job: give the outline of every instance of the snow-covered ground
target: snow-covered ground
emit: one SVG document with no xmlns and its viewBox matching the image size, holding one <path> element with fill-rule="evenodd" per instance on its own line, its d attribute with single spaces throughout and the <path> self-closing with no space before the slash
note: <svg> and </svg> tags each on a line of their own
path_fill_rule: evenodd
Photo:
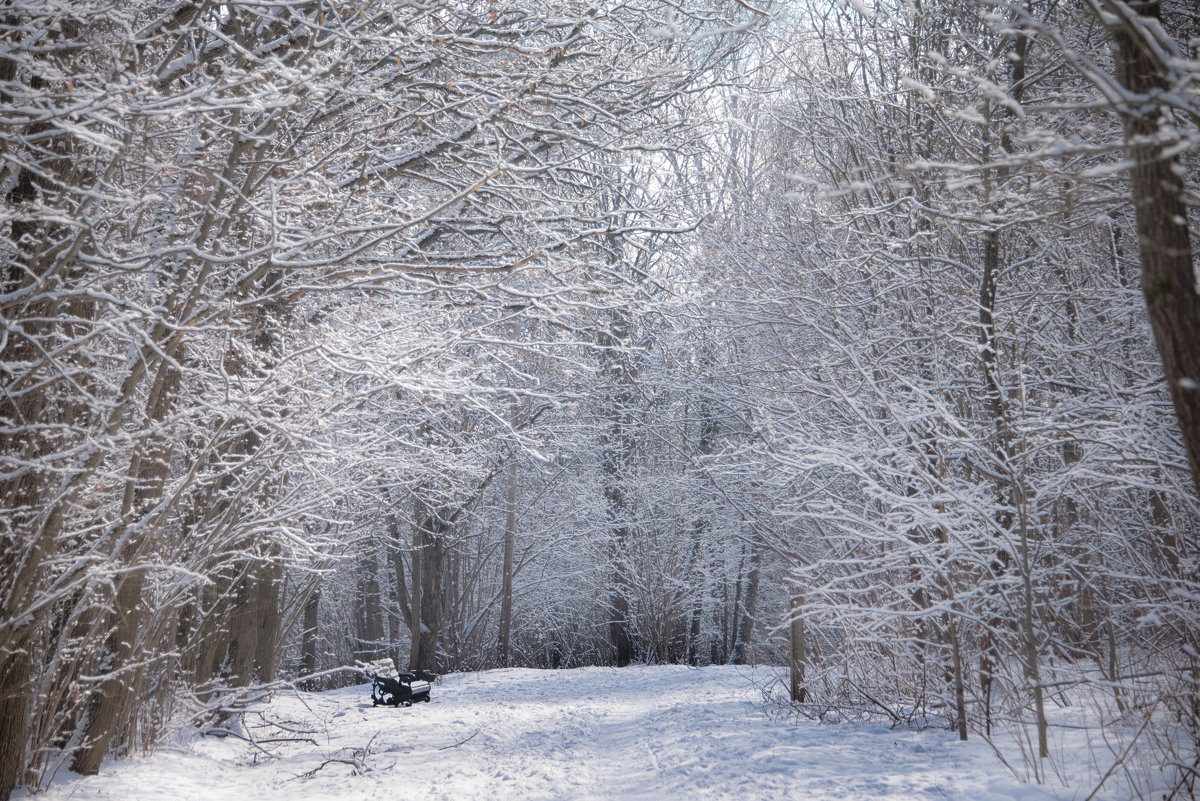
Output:
<svg viewBox="0 0 1200 801">
<path fill-rule="evenodd" d="M 371 707 L 367 685 L 323 693 L 284 694 L 245 719 L 249 726 L 264 718 L 315 733 L 302 736 L 275 729 L 247 729 L 263 739 L 309 736 L 313 742 L 264 742 L 259 749 L 233 738 L 193 737 L 148 756 L 107 762 L 96 777 L 62 776 L 38 799 L 168 799 L 252 801 L 446 799 L 453 801 L 527 799 L 794 799 L 801 801 L 864 799 L 993 801 L 1085 798 L 1093 789 L 1086 760 L 1062 759 L 1078 786 L 1024 784 L 1016 779 L 979 739 L 961 744 L 947 731 L 918 732 L 857 725 L 775 720 L 763 713 L 761 687 L 776 678 L 773 668 L 635 666 L 623 669 L 596 668 L 556 671 L 512 669 L 445 676 L 433 687 L 433 702 L 408 708 Z M 1120 798 L 1115 787 L 1096 798 Z"/>
</svg>

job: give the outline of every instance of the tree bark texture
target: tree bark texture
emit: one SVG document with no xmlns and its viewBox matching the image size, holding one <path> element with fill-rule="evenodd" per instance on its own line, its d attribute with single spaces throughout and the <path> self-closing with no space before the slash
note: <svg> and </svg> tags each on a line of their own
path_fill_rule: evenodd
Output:
<svg viewBox="0 0 1200 801">
<path fill-rule="evenodd" d="M 737 631 L 737 637 L 733 649 L 732 664 L 746 664 L 746 652 L 752 639 L 754 626 L 756 621 L 760 574 L 761 548 L 757 541 L 752 544 L 749 559 L 749 570 L 746 580 L 746 588 L 744 602 L 741 608 L 741 616 Z"/>
<path fill-rule="evenodd" d="M 1170 120 L 1166 112 L 1154 102 L 1154 95 L 1169 88 L 1161 67 L 1151 55 L 1147 30 L 1140 23 L 1159 20 L 1161 9 L 1158 0 L 1129 5 L 1111 0 L 1106 4 L 1122 20 L 1113 27 L 1116 75 L 1121 84 L 1141 101 L 1135 106 L 1124 110 L 1126 154 L 1132 163 L 1131 179 L 1140 248 L 1142 288 L 1186 450 L 1195 486 L 1200 495 L 1200 296 L 1191 249 L 1182 165 L 1174 149 L 1175 135 L 1166 135 Z"/>
<path fill-rule="evenodd" d="M 0 536 L 9 540 L 0 556 L 0 620 L 15 620 L 36 590 L 44 559 L 51 557 L 59 516 L 43 514 L 43 492 L 53 492 L 53 482 L 43 471 L 32 466 L 10 471 L 9 458 L 16 464 L 35 465 L 55 450 L 53 440 L 35 433 L 48 414 L 85 417 L 83 408 L 55 408 L 58 378 L 47 382 L 44 372 L 34 371 L 19 379 L 24 363 L 38 360 L 45 344 L 57 334 L 73 334 L 58 319 L 87 319 L 92 316 L 92 302 L 78 297 L 60 300 L 47 296 L 6 314 L 3 322 L 4 346 L 0 353 L 0 425 L 20 433 L 0 435 L 0 464 L 10 477 L 0 483 L 0 501 L 8 522 L 0 523 Z M 27 742 L 32 657 L 29 651 L 37 623 L 28 621 L 0 628 L 0 760 L 0 801 L 6 801 L 21 779 Z M 37 281 L 55 288 L 54 270 L 62 270 L 56 243 L 61 236 L 60 226 L 17 214 L 11 224 L 10 237 L 20 256 L 5 261 L 0 292 L 7 294 Z M 41 169 L 21 168 L 6 201 L 12 208 L 35 204 L 40 193 L 57 194 L 57 184 L 71 169 L 66 137 L 53 133 L 39 152 L 31 155 Z M 0 57 L 0 81 L 6 83 L 19 77 L 16 60 Z M 31 124 L 26 134 L 33 140 L 43 137 L 52 130 L 48 122 Z M 30 90 L 42 90 L 47 83 L 36 71 L 28 77 Z M 62 36 L 69 37 L 77 22 L 68 17 L 63 20 Z M 5 23 L 16 25 L 15 17 Z"/>
<path fill-rule="evenodd" d="M 303 622 L 302 649 L 303 668 L 305 673 L 310 675 L 317 671 L 318 665 L 319 612 L 321 597 L 321 591 L 318 587 L 310 596 L 305 606 Z"/>
<path fill-rule="evenodd" d="M 444 550 L 444 539 L 451 526 L 452 515 L 449 509 L 442 507 L 432 508 L 418 501 L 416 505 L 416 521 L 414 525 L 411 576 L 410 636 L 412 640 L 410 653 L 409 670 L 437 670 L 437 649 L 440 635 L 442 604 L 442 573 Z"/>
<path fill-rule="evenodd" d="M 426 545 L 426 536 L 420 525 L 425 516 L 424 505 L 419 499 L 415 502 L 414 517 L 415 521 L 412 531 L 411 565 L 409 586 L 411 593 L 409 622 L 410 630 L 410 645 L 409 670 L 426 669 L 429 659 L 422 651 L 421 623 L 423 603 L 423 556 Z"/>
<path fill-rule="evenodd" d="M 807 690 L 805 682 L 805 673 L 807 659 L 804 622 L 801 616 L 801 601 L 799 597 L 793 597 L 790 602 L 789 647 L 790 696 L 792 701 L 798 703 L 805 703 L 807 696 Z"/>
<path fill-rule="evenodd" d="M 359 593 L 357 615 L 357 636 L 358 644 L 356 658 L 365 661 L 370 661 L 380 658 L 386 650 L 383 643 L 384 633 L 384 621 L 380 585 L 377 574 L 377 567 L 374 552 L 364 553 L 359 562 Z"/>
<path fill-rule="evenodd" d="M 629 338 L 629 321 L 622 311 L 613 311 L 609 330 L 600 332 L 599 342 L 605 348 L 602 359 L 603 370 L 610 384 L 611 397 L 605 411 L 608 424 L 602 436 L 601 470 L 604 478 L 604 493 L 612 535 L 613 573 L 609 595 L 609 637 L 616 665 L 622 667 L 631 663 L 637 656 L 630 611 L 625 563 L 632 531 L 627 519 L 628 509 L 622 478 L 634 449 L 633 430 L 635 421 L 631 412 L 633 397 L 633 368 L 627 356 L 618 350 Z"/>
<path fill-rule="evenodd" d="M 503 552 L 502 583 L 502 594 L 497 651 L 497 658 L 500 666 L 508 666 L 510 658 L 510 636 L 512 616 L 512 608 L 513 578 L 518 488 L 518 466 L 515 453 L 510 456 L 506 466 L 507 476 L 505 530 Z"/>
</svg>

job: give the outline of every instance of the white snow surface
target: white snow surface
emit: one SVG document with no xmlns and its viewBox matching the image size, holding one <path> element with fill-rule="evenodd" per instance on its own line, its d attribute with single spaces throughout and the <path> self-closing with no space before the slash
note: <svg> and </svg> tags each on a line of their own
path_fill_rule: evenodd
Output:
<svg viewBox="0 0 1200 801">
<path fill-rule="evenodd" d="M 761 688 L 778 680 L 779 669 L 734 667 L 633 666 L 621 669 L 592 667 L 569 670 L 506 669 L 444 676 L 433 686 L 433 701 L 408 708 L 372 707 L 367 685 L 320 693 L 284 693 L 245 717 L 246 731 L 261 739 L 302 736 L 271 728 L 253 728 L 263 719 L 283 722 L 292 729 L 312 731 L 311 742 L 264 742 L 259 749 L 234 737 L 181 737 L 148 756 L 106 761 L 97 777 L 62 774 L 37 799 L 168 799 L 258 801 L 448 799 L 452 801 L 526 799 L 793 799 L 800 801 L 894 800 L 985 801 L 1085 798 L 1093 788 L 1089 766 L 1080 765 L 1079 786 L 1025 784 L 1011 774 L 979 739 L 963 743 L 943 730 L 912 731 L 854 724 L 827 725 L 765 714 Z"/>
</svg>

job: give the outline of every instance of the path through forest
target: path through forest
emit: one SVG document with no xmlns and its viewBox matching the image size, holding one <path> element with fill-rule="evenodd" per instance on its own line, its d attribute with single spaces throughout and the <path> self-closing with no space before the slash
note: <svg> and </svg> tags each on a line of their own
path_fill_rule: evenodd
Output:
<svg viewBox="0 0 1200 801">
<path fill-rule="evenodd" d="M 1081 771 L 1077 787 L 1027 785 L 1017 781 L 979 740 L 961 744 L 946 730 L 918 732 L 857 725 L 773 720 L 763 712 L 761 688 L 777 679 L 777 670 L 728 667 L 633 666 L 625 669 L 589 668 L 562 671 L 511 669 L 443 677 L 433 688 L 433 702 L 408 709 L 372 708 L 366 685 L 323 693 L 281 696 L 261 710 L 262 716 L 297 729 L 310 729 L 316 743 L 282 742 L 264 744 L 269 755 L 235 739 L 187 738 L 148 757 L 107 762 L 97 777 L 62 776 L 40 799 L 234 799 L 238 801 L 401 799 L 464 801 L 471 799 L 703 799 L 839 801 L 854 799 L 986 801 L 1084 798 L 1090 790 Z M 261 729 L 259 738 L 278 738 L 282 732 Z"/>
</svg>

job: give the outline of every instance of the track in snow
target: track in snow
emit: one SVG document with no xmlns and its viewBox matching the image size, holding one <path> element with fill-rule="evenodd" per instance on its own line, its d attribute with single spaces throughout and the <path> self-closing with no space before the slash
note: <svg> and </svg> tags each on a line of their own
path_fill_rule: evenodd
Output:
<svg viewBox="0 0 1200 801">
<path fill-rule="evenodd" d="M 767 718 L 755 705 L 762 697 L 756 685 L 774 680 L 775 670 L 725 667 L 636 666 L 552 671 L 512 669 L 445 676 L 433 687 L 433 703 L 398 709 L 371 706 L 367 685 L 324 693 L 280 696 L 262 711 L 272 719 L 293 721 L 316 731 L 315 743 L 267 743 L 270 757 L 235 739 L 203 738 L 160 750 L 150 757 L 107 762 L 98 777 L 63 776 L 40 799 L 166 799 L 258 801 L 446 799 L 450 801 L 528 799 L 794 799 L 805 801 L 887 800 L 990 801 L 1053 798 L 1046 788 L 1017 783 L 980 742 L 958 743 L 947 731 L 908 732 L 876 727 L 781 723 Z M 1052 794 L 1065 799 L 1077 796 L 1078 788 Z"/>
</svg>

